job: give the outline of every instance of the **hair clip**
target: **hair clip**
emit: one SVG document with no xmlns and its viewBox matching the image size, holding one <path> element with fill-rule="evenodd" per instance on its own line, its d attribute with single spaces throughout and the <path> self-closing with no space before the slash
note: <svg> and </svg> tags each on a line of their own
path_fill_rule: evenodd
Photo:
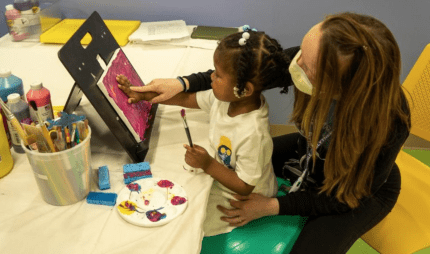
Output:
<svg viewBox="0 0 430 254">
<path fill-rule="evenodd" d="M 254 28 L 251 29 L 249 25 L 245 25 L 241 27 L 240 26 L 239 31 L 242 32 L 251 31 L 249 30 L 257 32 L 257 30 L 258 29 Z"/>
<path fill-rule="evenodd" d="M 238 87 L 234 87 L 234 92 L 233 90 L 234 95 L 238 98 L 241 98 L 245 96 L 247 91 L 249 91 L 245 88 L 241 93 L 241 94 L 238 93 L 239 89 Z"/>
<path fill-rule="evenodd" d="M 250 38 L 250 34 L 248 32 L 244 32 L 242 35 L 242 37 L 243 38 L 239 39 L 239 45 L 242 46 L 246 45 L 246 41 Z"/>
</svg>

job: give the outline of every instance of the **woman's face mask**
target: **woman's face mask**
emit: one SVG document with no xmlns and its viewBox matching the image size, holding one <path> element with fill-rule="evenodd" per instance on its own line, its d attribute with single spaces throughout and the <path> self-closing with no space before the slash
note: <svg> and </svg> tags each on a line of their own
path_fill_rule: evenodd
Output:
<svg viewBox="0 0 430 254">
<path fill-rule="evenodd" d="M 297 89 L 306 94 L 311 95 L 312 93 L 312 89 L 313 87 L 307 76 L 301 67 L 297 64 L 297 60 L 301 55 L 301 50 L 300 50 L 293 59 L 291 63 L 290 62 L 289 71 L 291 75 L 292 79 L 292 80 Z"/>
</svg>

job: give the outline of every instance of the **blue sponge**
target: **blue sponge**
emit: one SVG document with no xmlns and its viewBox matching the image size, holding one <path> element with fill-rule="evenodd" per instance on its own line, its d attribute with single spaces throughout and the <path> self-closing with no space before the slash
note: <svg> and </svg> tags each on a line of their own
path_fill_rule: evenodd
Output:
<svg viewBox="0 0 430 254">
<path fill-rule="evenodd" d="M 123 166 L 123 169 L 124 173 L 129 173 L 139 171 L 149 170 L 150 168 L 150 166 L 148 162 L 142 162 L 138 163 L 132 164 L 127 164 Z"/>
<path fill-rule="evenodd" d="M 100 166 L 98 172 L 98 177 L 99 181 L 98 182 L 100 191 L 101 190 L 111 189 L 110 188 L 110 181 L 108 167 L 106 166 Z"/>
<path fill-rule="evenodd" d="M 124 175 L 123 173 L 124 179 L 124 183 L 127 184 L 140 179 L 152 177 L 152 172 L 151 174 L 149 163 L 145 162 L 140 162 L 142 163 L 128 164 L 124 165 L 123 167 Z"/>
<path fill-rule="evenodd" d="M 92 204 L 102 205 L 113 206 L 116 204 L 117 195 L 116 193 L 112 193 L 94 192 L 89 192 L 88 196 L 87 197 L 87 203 Z"/>
</svg>

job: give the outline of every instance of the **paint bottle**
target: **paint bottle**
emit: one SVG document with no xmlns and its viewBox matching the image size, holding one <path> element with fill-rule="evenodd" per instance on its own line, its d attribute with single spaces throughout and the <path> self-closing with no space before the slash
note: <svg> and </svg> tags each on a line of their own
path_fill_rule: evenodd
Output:
<svg viewBox="0 0 430 254">
<path fill-rule="evenodd" d="M 32 9 L 35 4 L 33 1 L 29 0 L 15 0 L 13 4 L 14 8 L 15 8 L 20 11 L 23 11 Z M 37 5 L 38 7 L 38 2 Z"/>
<path fill-rule="evenodd" d="M 31 123 L 31 120 L 29 112 L 29 107 L 27 103 L 23 100 L 21 98 L 19 94 L 15 93 L 14 93 L 10 95 L 9 94 L 7 104 L 10 110 L 15 116 L 20 123 L 24 123 L 29 124 Z M 11 125 L 9 121 L 8 120 L 8 124 L 11 136 L 12 144 L 12 146 L 17 153 L 24 153 L 24 151 L 20 144 L 21 140 L 15 128 Z"/>
<path fill-rule="evenodd" d="M 16 76 L 12 75 L 10 70 L 8 69 L 0 69 L 0 95 L 1 99 L 5 102 L 7 102 L 7 96 L 13 93 L 17 93 L 21 95 L 22 98 L 24 98 L 24 94 L 23 83 L 21 79 Z M 4 127 L 6 131 L 6 137 L 7 135 L 9 142 L 10 147 L 11 145 L 11 137 L 6 118 L 3 111 L 1 109 L 1 113 L 3 117 L 3 121 Z"/>
<path fill-rule="evenodd" d="M 20 40 L 18 36 L 17 37 L 17 33 L 14 28 L 14 20 L 19 19 L 21 16 L 19 10 L 15 9 L 13 5 L 11 4 L 7 5 L 6 6 L 6 10 L 5 15 L 10 35 L 12 36 L 14 41 L 16 41 Z"/>
<path fill-rule="evenodd" d="M 9 142 L 7 137 L 6 134 L 3 124 L 1 124 L 0 125 L 0 178 L 1 178 L 8 174 L 12 169 L 14 164 L 13 161 L 8 143 Z M 1 123 L 3 118 L 0 114 L 0 123 Z"/>
<path fill-rule="evenodd" d="M 48 119 L 53 119 L 53 110 L 51 100 L 51 96 L 49 90 L 43 86 L 42 82 L 38 81 L 39 82 L 35 82 L 30 85 L 31 89 L 26 93 L 27 102 L 34 101 L 35 101 L 38 111 L 39 116 L 45 121 Z M 36 122 L 38 121 L 38 119 L 36 113 L 33 109 L 34 108 L 30 107 L 30 115 L 32 120 Z"/>
</svg>

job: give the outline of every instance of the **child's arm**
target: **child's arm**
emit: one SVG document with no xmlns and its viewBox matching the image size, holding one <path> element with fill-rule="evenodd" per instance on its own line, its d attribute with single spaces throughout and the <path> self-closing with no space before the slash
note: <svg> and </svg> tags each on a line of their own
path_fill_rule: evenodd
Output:
<svg viewBox="0 0 430 254">
<path fill-rule="evenodd" d="M 118 87 L 129 97 L 128 102 L 131 103 L 136 103 L 142 100 L 149 101 L 158 96 L 159 94 L 155 92 L 140 92 L 140 88 L 143 88 L 138 86 L 134 87 L 124 75 L 118 75 L 117 77 Z M 199 108 L 197 102 L 195 93 L 187 93 L 181 92 L 169 99 L 165 100 L 160 103 L 170 105 L 176 105 L 189 108 Z"/>
<path fill-rule="evenodd" d="M 189 93 L 181 92 L 173 97 L 160 103 L 162 104 L 169 105 L 176 105 L 188 108 L 194 108 L 198 109 L 200 108 L 197 103 L 196 94 L 197 93 Z"/>
<path fill-rule="evenodd" d="M 191 166 L 197 168 L 202 168 L 204 171 L 222 184 L 229 189 L 241 195 L 245 196 L 251 194 L 255 186 L 250 185 L 241 180 L 238 176 L 237 173 L 229 169 L 210 156 L 204 148 L 195 144 L 194 143 L 193 147 L 186 145 L 183 146 L 188 150 L 185 156 L 185 162 Z"/>
</svg>

